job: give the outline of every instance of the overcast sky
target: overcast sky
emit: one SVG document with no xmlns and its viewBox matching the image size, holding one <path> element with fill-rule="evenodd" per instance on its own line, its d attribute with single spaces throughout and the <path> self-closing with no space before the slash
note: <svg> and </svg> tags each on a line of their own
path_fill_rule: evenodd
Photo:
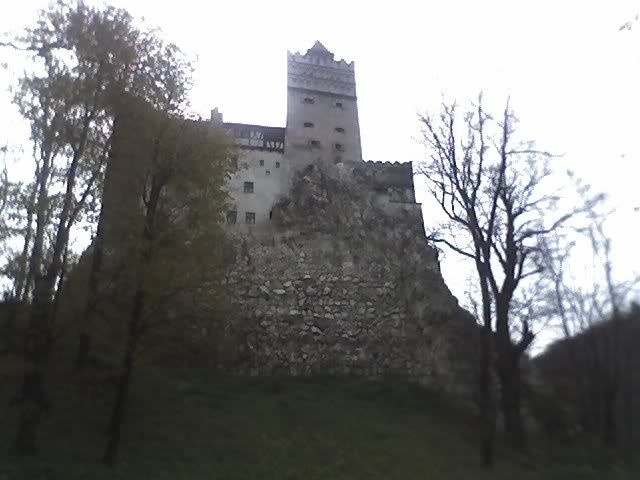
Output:
<svg viewBox="0 0 640 480">
<path fill-rule="evenodd" d="M 640 230 L 640 213 L 633 210 L 640 205 L 640 120 L 640 23 L 635 30 L 619 32 L 618 27 L 640 12 L 639 1 L 399 1 L 367 1 L 325 0 L 321 2 L 281 1 L 200 1 L 114 0 L 110 3 L 127 8 L 135 16 L 144 18 L 196 59 L 195 86 L 192 96 L 192 109 L 207 118 L 212 107 L 219 107 L 227 121 L 284 126 L 286 110 L 286 50 L 304 52 L 318 39 L 339 58 L 355 62 L 363 154 L 366 160 L 417 161 L 424 155 L 417 139 L 417 114 L 437 105 L 443 95 L 463 101 L 483 90 L 492 104 L 499 105 L 510 95 L 524 135 L 536 140 L 539 147 L 565 156 L 557 162 L 559 169 L 571 168 L 597 188 L 610 194 L 618 212 L 611 222 L 619 268 L 627 275 L 639 257 L 637 241 Z M 23 0 L 2 7 L 0 31 L 7 31 L 32 22 L 37 12 L 47 1 Z M 15 142 L 16 117 L 6 95 L 0 98 L 0 143 Z M 463 273 L 452 253 L 443 261 L 444 276 L 458 297 L 464 292 Z M 424 208 L 426 225 L 437 212 L 426 200 Z M 11 81 L 6 72 L 0 75 L 0 89 Z"/>
</svg>

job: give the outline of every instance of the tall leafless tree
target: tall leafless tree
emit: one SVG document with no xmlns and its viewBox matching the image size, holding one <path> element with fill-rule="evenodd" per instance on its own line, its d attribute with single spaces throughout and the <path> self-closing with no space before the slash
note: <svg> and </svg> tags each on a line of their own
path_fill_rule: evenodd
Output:
<svg viewBox="0 0 640 480">
<path fill-rule="evenodd" d="M 599 438 L 601 446 L 613 451 L 621 440 L 619 406 L 626 405 L 627 428 L 625 432 L 627 437 L 634 435 L 631 429 L 633 383 L 630 376 L 633 369 L 633 346 L 626 337 L 629 327 L 629 318 L 633 319 L 633 315 L 624 312 L 632 291 L 638 285 L 638 278 L 623 280 L 616 278 L 612 252 L 613 241 L 607 231 L 606 220 L 611 211 L 599 211 L 589 201 L 586 224 L 575 230 L 576 235 L 569 241 L 557 238 L 547 240 L 553 245 L 545 251 L 544 260 L 545 277 L 549 280 L 549 293 L 546 297 L 549 301 L 566 340 L 561 344 L 571 365 L 571 379 L 573 390 L 571 398 L 578 413 L 578 421 L 584 431 Z M 579 183 L 579 192 L 583 199 L 589 195 L 589 187 Z"/>
<path fill-rule="evenodd" d="M 513 315 L 514 298 L 525 282 L 539 273 L 539 241 L 560 227 L 572 217 L 573 212 L 555 214 L 559 198 L 547 182 L 551 175 L 550 154 L 536 149 L 533 143 L 516 140 L 516 118 L 508 103 L 499 117 L 493 117 L 485 111 L 480 94 L 474 108 L 460 112 L 456 104 L 443 103 L 439 113 L 420 117 L 429 158 L 419 167 L 419 173 L 424 174 L 429 190 L 446 216 L 446 223 L 430 235 L 432 240 L 473 261 L 476 271 L 482 306 L 483 340 L 480 382 L 484 423 L 483 446 L 483 461 L 487 466 L 493 462 L 495 418 L 492 394 L 492 364 L 500 384 L 500 405 L 506 429 L 514 447 L 525 449 L 525 435 L 522 412 L 521 359 L 535 337 L 529 316 Z"/>
</svg>

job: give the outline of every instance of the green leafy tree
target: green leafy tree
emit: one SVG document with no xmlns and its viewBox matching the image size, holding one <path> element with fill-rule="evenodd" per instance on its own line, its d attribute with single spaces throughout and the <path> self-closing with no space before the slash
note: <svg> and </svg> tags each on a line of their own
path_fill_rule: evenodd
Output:
<svg viewBox="0 0 640 480">
<path fill-rule="evenodd" d="M 105 219 L 104 241 L 110 254 L 109 264 L 128 266 L 119 280 L 132 295 L 128 308 L 121 371 L 118 377 L 114 404 L 109 425 L 109 438 L 104 457 L 105 463 L 114 464 L 117 455 L 128 394 L 137 354 L 145 335 L 177 320 L 181 328 L 190 328 L 185 319 L 209 314 L 206 306 L 217 298 L 224 259 L 224 238 L 221 224 L 226 204 L 225 184 L 232 165 L 232 148 L 224 132 L 214 129 L 207 123 L 167 114 L 144 103 L 129 99 L 119 119 L 112 160 L 112 170 L 105 193 L 105 203 L 110 210 Z"/>
<path fill-rule="evenodd" d="M 133 79 L 144 75 L 144 71 L 136 62 L 136 42 L 150 43 L 149 39 L 138 33 L 126 11 L 109 7 L 98 9 L 79 2 L 59 1 L 41 13 L 36 25 L 10 45 L 25 52 L 33 62 L 34 68 L 23 76 L 15 93 L 15 101 L 21 113 L 30 125 L 35 163 L 33 207 L 26 217 L 33 215 L 33 238 L 27 238 L 29 258 L 20 288 L 23 298 L 31 304 L 25 344 L 25 373 L 18 399 L 22 407 L 15 444 L 17 452 L 29 454 L 35 453 L 37 430 L 47 403 L 45 379 L 48 361 L 52 346 L 57 300 L 66 266 L 72 229 L 87 211 L 88 201 L 99 189 L 110 147 L 113 128 L 113 101 L 133 84 Z"/>
<path fill-rule="evenodd" d="M 6 163 L 6 147 L 0 148 L 0 155 L 2 155 L 2 164 L 0 164 L 0 254 L 4 253 L 4 249 L 6 248 L 5 242 L 9 236 L 9 226 L 7 220 L 7 215 L 9 208 L 9 199 L 10 185 Z"/>
<path fill-rule="evenodd" d="M 154 31 L 140 31 L 136 33 L 135 50 L 135 62 L 127 67 L 131 73 L 124 85 L 119 86 L 111 100 L 112 107 L 117 111 L 123 99 L 134 96 L 143 101 L 150 107 L 172 115 L 180 115 L 187 105 L 187 95 L 191 85 L 192 66 L 177 47 L 160 39 Z M 104 246 L 104 223 L 110 207 L 107 202 L 100 202 L 96 233 L 92 242 L 92 253 L 87 285 L 87 293 L 75 362 L 76 370 L 82 370 L 87 366 L 91 349 L 94 321 L 101 298 L 98 289 L 103 268 Z M 106 167 L 104 184 L 108 184 L 111 177 L 112 166 L 109 161 Z M 117 122 L 117 114 L 113 117 Z"/>
</svg>

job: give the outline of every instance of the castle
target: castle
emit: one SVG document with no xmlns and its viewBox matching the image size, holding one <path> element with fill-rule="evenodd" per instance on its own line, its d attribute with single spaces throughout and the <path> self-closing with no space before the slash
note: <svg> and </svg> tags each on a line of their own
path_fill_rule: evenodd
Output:
<svg viewBox="0 0 640 480">
<path fill-rule="evenodd" d="M 329 167 L 333 165 L 350 165 L 369 170 L 375 178 L 378 201 L 393 208 L 393 204 L 405 204 L 406 208 L 419 209 L 415 201 L 412 167 L 411 163 L 363 163 L 362 156 L 356 92 L 354 64 L 337 59 L 318 41 L 304 55 L 288 52 L 287 117 L 286 128 L 224 122 L 224 126 L 235 139 L 242 153 L 238 161 L 238 172 L 230 182 L 230 193 L 233 199 L 233 208 L 227 212 L 227 223 L 237 225 L 237 229 L 253 233 L 269 231 L 275 203 L 288 192 L 295 174 L 310 165 Z M 213 124 L 222 124 L 222 114 L 215 109 L 211 114 Z"/>
<path fill-rule="evenodd" d="M 435 249 L 426 241 L 420 204 L 416 204 L 411 163 L 364 162 L 362 158 L 353 62 L 340 61 L 318 41 L 304 54 L 288 52 L 287 119 L 285 128 L 232 123 L 223 124 L 239 145 L 238 168 L 228 185 L 232 204 L 226 215 L 227 231 L 237 247 L 237 255 L 224 280 L 233 312 L 227 326 L 227 351 L 223 360 L 231 370 L 247 374 L 328 375 L 356 375 L 374 378 L 395 374 L 469 400 L 475 380 L 476 325 L 473 318 L 459 306 L 442 279 Z M 223 116 L 214 109 L 210 121 L 220 126 Z"/>
</svg>

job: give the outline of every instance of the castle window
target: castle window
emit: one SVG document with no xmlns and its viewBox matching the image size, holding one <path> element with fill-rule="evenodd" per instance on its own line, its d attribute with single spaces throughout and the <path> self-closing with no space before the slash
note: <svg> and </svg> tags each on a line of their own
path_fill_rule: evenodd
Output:
<svg viewBox="0 0 640 480">
<path fill-rule="evenodd" d="M 273 212 L 274 211 L 270 210 L 269 215 L 269 219 L 271 220 L 273 216 Z"/>
<path fill-rule="evenodd" d="M 303 103 L 308 104 L 314 104 L 315 102 L 313 98 L 309 97 L 305 97 L 303 100 Z"/>
<path fill-rule="evenodd" d="M 244 193 L 253 193 L 254 191 L 254 183 L 252 182 L 244 182 Z"/>
<path fill-rule="evenodd" d="M 304 122 L 304 127 L 306 128 L 310 128 L 314 127 L 314 124 L 311 122 Z"/>
<path fill-rule="evenodd" d="M 246 212 L 245 217 L 245 223 L 248 224 L 255 224 L 255 212 Z"/>
<path fill-rule="evenodd" d="M 266 170 L 265 174 L 267 175 L 265 176 L 270 176 L 271 172 L 270 174 L 270 170 Z"/>
<path fill-rule="evenodd" d="M 265 160 L 261 159 L 259 161 L 259 166 L 262 166 L 260 167 L 264 166 L 264 161 Z"/>
<path fill-rule="evenodd" d="M 237 221 L 237 211 L 228 211 L 226 215 L 226 222 L 230 224 L 235 224 Z"/>
<path fill-rule="evenodd" d="M 335 150 L 340 152 L 344 152 L 344 145 L 340 143 L 335 143 L 334 146 Z"/>
<path fill-rule="evenodd" d="M 335 127 L 335 129 L 334 130 L 339 133 L 344 133 L 345 131 L 345 129 L 341 127 Z"/>
<path fill-rule="evenodd" d="M 336 102 L 335 104 L 336 108 L 341 109 L 343 108 L 343 103 L 341 102 Z"/>
<path fill-rule="evenodd" d="M 280 168 L 280 162 L 276 162 L 275 166 L 276 168 Z"/>
<path fill-rule="evenodd" d="M 310 140 L 309 143 L 310 146 L 314 147 L 318 147 L 320 146 L 320 142 L 317 140 Z"/>
</svg>

